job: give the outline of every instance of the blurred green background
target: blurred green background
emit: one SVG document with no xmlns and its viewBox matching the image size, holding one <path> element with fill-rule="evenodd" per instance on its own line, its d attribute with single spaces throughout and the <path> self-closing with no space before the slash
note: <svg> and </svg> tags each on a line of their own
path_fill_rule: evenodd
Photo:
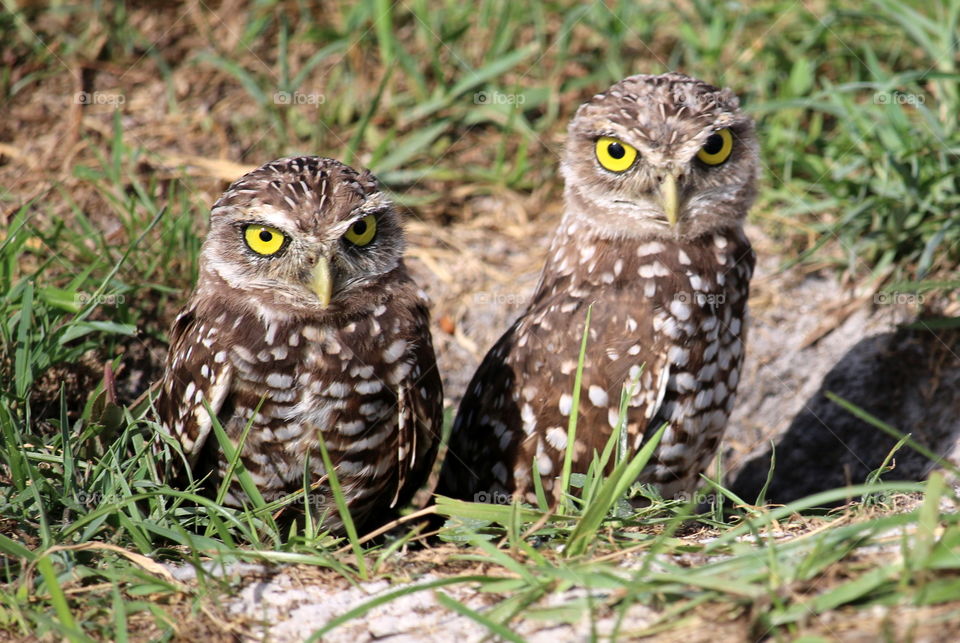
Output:
<svg viewBox="0 0 960 643">
<path fill-rule="evenodd" d="M 78 138 L 88 140 L 70 173 L 80 179 L 126 183 L 122 158 L 101 159 L 101 174 L 91 173 L 86 152 L 95 147 L 114 154 L 121 137 L 128 159 L 175 151 L 257 165 L 273 157 L 301 152 L 326 154 L 369 166 L 411 206 L 427 203 L 455 220 L 463 186 L 528 193 L 556 184 L 556 154 L 567 118 L 584 98 L 629 74 L 678 70 L 734 89 L 760 122 L 764 162 L 763 197 L 753 215 L 803 251 L 827 241 L 841 241 L 840 252 L 824 255 L 842 267 L 871 271 L 893 263 L 917 277 L 947 266 L 958 257 L 957 191 L 958 113 L 958 1 L 906 2 L 887 0 L 860 2 L 569 2 L 519 3 L 491 0 L 476 3 L 373 0 L 355 3 L 262 2 L 104 3 L 17 6 L 7 0 L 0 24 L 4 65 L 0 86 L 5 114 L 3 140 L 15 144 L 25 130 L 10 107 L 33 104 L 36 93 L 85 100 L 85 114 L 103 116 L 119 108 L 117 139 L 108 120 L 98 132 L 81 123 Z M 46 103 L 47 115 L 61 120 L 71 109 Z M 10 206 L 20 194 L 3 195 Z"/>
</svg>

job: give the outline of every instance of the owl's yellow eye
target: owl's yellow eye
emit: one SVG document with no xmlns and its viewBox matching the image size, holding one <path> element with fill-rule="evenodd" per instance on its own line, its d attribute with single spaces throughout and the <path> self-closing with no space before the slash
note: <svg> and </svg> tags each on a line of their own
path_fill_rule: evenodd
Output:
<svg viewBox="0 0 960 643">
<path fill-rule="evenodd" d="M 249 248 L 258 254 L 265 256 L 270 256 L 275 254 L 281 250 L 285 243 L 286 237 L 283 233 L 276 229 L 265 225 L 249 225 L 244 228 L 244 238 L 245 242 Z"/>
<path fill-rule="evenodd" d="M 375 238 L 377 227 L 377 223 L 375 215 L 371 214 L 353 223 L 344 235 L 347 241 L 359 247 L 367 246 Z"/>
<path fill-rule="evenodd" d="M 697 158 L 705 164 L 713 166 L 720 165 L 728 159 L 732 151 L 733 145 L 733 138 L 729 129 L 725 128 L 716 132 L 708 137 L 704 145 L 697 154 Z"/>
<path fill-rule="evenodd" d="M 614 138 L 610 137 L 600 137 L 596 142 L 595 152 L 598 161 L 604 169 L 617 173 L 624 172 L 632 166 L 637 156 L 637 150 L 633 147 Z"/>
</svg>

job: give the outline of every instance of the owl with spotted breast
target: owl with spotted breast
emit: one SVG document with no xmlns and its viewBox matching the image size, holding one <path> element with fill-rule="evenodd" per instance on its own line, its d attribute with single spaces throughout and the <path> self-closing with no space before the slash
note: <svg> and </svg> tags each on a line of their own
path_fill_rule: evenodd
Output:
<svg viewBox="0 0 960 643">
<path fill-rule="evenodd" d="M 677 73 L 629 76 L 580 106 L 569 126 L 561 169 L 565 184 L 563 217 L 550 245 L 545 265 L 529 306 L 486 355 L 468 387 L 455 420 L 437 493 L 473 500 L 504 493 L 534 503 L 534 465 L 548 495 L 559 496 L 557 480 L 566 453 L 576 371 L 588 307 L 591 311 L 573 451 L 573 472 L 586 472 L 595 453 L 601 453 L 618 422 L 622 394 L 628 399 L 624 429 L 632 452 L 666 422 L 662 439 L 639 480 L 656 485 L 663 497 L 679 497 L 694 490 L 718 447 L 731 413 L 740 376 L 746 335 L 746 306 L 755 257 L 742 225 L 755 196 L 759 159 L 754 125 L 732 92 Z"/>
<path fill-rule="evenodd" d="M 406 271 L 403 259 L 405 245 L 401 218 L 370 172 L 359 172 L 335 160 L 313 156 L 275 160 L 235 181 L 211 209 L 209 231 L 201 251 L 199 278 L 194 292 L 172 326 L 166 370 L 156 404 L 162 428 L 179 441 L 196 479 L 209 475 L 208 485 L 215 488 L 226 475 L 227 461 L 215 436 L 207 404 L 236 448 L 245 432 L 239 458 L 267 503 L 306 488 L 314 509 L 328 510 L 325 525 L 336 531 L 343 527 L 328 487 L 319 441 L 325 444 L 355 523 L 372 526 L 409 501 L 429 475 L 436 453 L 442 422 L 442 391 L 431 338 L 426 297 Z M 248 500 L 235 482 L 229 488 L 225 504 L 241 507 Z"/>
</svg>

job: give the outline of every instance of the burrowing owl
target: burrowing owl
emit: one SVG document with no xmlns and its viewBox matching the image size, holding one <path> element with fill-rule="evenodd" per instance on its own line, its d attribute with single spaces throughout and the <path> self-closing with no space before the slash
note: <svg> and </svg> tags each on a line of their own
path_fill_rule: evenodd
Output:
<svg viewBox="0 0 960 643">
<path fill-rule="evenodd" d="M 623 386 L 630 398 L 625 427 L 633 450 L 664 421 L 670 425 L 640 480 L 657 484 L 666 497 L 691 491 L 715 452 L 733 406 L 744 350 L 746 303 L 755 257 L 741 226 L 754 197 L 759 155 L 753 124 L 731 92 L 676 73 L 657 76 L 637 75 L 623 80 L 581 106 L 570 124 L 561 170 L 565 180 L 565 211 L 529 307 L 488 353 L 469 385 L 457 415 L 438 492 L 472 500 L 479 493 L 519 494 L 533 502 L 532 465 L 535 460 L 546 490 L 558 494 L 554 481 L 563 463 L 576 369 L 587 309 L 592 305 L 576 437 L 574 471 L 585 472 L 595 452 L 601 452 L 617 422 Z"/>
<path fill-rule="evenodd" d="M 404 238 L 400 218 L 369 172 L 360 173 L 332 159 L 300 157 L 273 161 L 235 181 L 213 207 L 195 292 L 173 325 L 169 355 L 157 407 L 164 428 L 179 439 L 197 475 L 212 472 L 215 482 L 223 477 L 227 463 L 211 430 L 213 424 L 203 403 L 207 402 L 235 444 L 250 425 L 242 450 L 242 462 L 268 502 L 310 485 L 310 502 L 332 510 L 326 524 L 335 530 L 341 525 L 327 486 L 318 440 L 324 439 L 355 522 L 382 518 L 388 508 L 404 504 L 423 483 L 433 463 L 442 423 L 442 392 L 431 339 L 426 299 L 407 273 L 403 262 Z M 244 502 L 236 484 L 226 498 L 229 505 Z"/>
</svg>

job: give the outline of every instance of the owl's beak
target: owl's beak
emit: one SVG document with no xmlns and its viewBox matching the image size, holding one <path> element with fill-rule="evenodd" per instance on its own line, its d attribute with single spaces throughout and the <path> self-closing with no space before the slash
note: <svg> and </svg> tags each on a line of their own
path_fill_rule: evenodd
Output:
<svg viewBox="0 0 960 643">
<path fill-rule="evenodd" d="M 332 279 L 329 261 L 326 257 L 319 257 L 316 265 L 313 271 L 310 287 L 317 296 L 323 308 L 328 307 L 332 294 Z"/>
<path fill-rule="evenodd" d="M 670 226 L 672 227 L 676 226 L 678 218 L 678 193 L 677 178 L 675 174 L 671 173 L 667 173 L 662 180 L 660 187 L 660 192 L 663 210 Z"/>
</svg>

